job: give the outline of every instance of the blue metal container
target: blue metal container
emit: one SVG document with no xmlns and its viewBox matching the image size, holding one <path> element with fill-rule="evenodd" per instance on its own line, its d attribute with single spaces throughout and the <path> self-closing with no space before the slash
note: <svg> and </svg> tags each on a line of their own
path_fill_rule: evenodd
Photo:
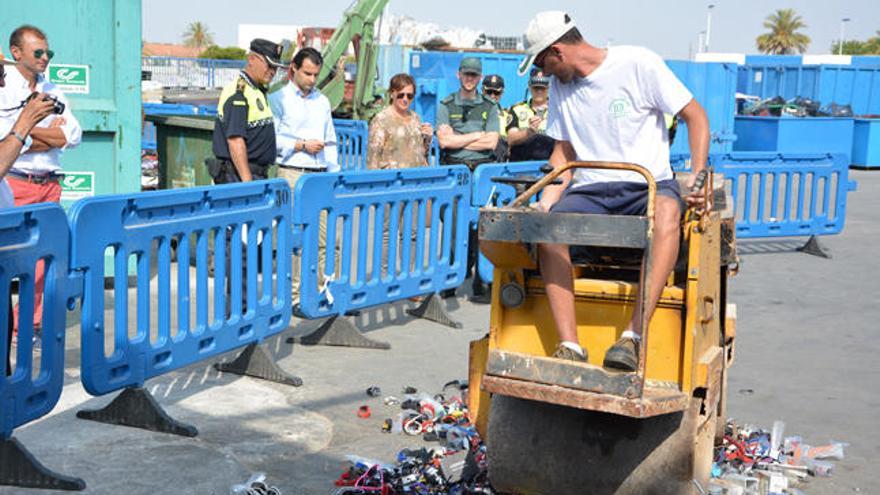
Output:
<svg viewBox="0 0 880 495">
<path fill-rule="evenodd" d="M 851 105 L 854 115 L 880 114 L 880 66 L 873 66 L 867 63 L 863 66 L 828 65 L 806 66 L 762 65 L 745 65 L 739 67 L 737 91 L 764 99 L 781 96 L 787 100 L 797 97 L 811 98 L 823 105 L 834 103 L 841 105 Z"/>
<path fill-rule="evenodd" d="M 745 58 L 745 65 L 770 65 L 777 66 L 781 65 L 790 66 L 798 66 L 802 65 L 803 56 L 799 55 L 747 55 Z"/>
<path fill-rule="evenodd" d="M 735 101 L 737 70 L 737 65 L 728 63 L 704 63 L 684 61 L 667 61 L 667 65 L 692 93 L 697 101 L 705 108 L 709 121 L 711 137 L 710 153 L 724 153 L 733 150 L 733 142 L 736 138 L 734 131 Z M 670 150 L 670 154 L 686 154 L 690 153 L 686 126 L 682 123 Z"/>
<path fill-rule="evenodd" d="M 800 96 L 815 99 L 819 93 L 820 66 L 751 65 L 745 65 L 738 68 L 737 92 L 755 96 L 765 99 L 781 96 L 787 100 Z"/>
<path fill-rule="evenodd" d="M 460 85 L 457 76 L 460 60 L 465 57 L 476 57 L 482 60 L 483 75 L 498 74 L 505 80 L 505 90 L 500 104 L 506 108 L 528 97 L 528 76 L 517 76 L 517 70 L 523 56 L 519 54 L 511 54 L 476 52 L 449 52 L 415 51 L 410 54 L 410 73 L 416 80 L 417 85 L 414 109 L 420 116 L 422 120 L 434 124 L 436 119 L 436 108 L 440 100 L 459 89 Z"/>
<path fill-rule="evenodd" d="M 880 118 L 872 119 L 855 119 L 852 150 L 852 165 L 856 167 L 865 168 L 880 168 Z"/>
<path fill-rule="evenodd" d="M 734 151 L 757 151 L 787 153 L 840 153 L 850 157 L 852 151 L 854 119 L 848 118 L 816 117 L 805 118 L 787 117 L 764 117 L 738 116 L 734 120 L 737 139 L 734 144 Z"/>
<path fill-rule="evenodd" d="M 868 67 L 880 67 L 880 56 L 853 56 L 851 60 L 851 66 Z"/>
<path fill-rule="evenodd" d="M 410 73 L 410 55 L 413 50 L 411 47 L 398 45 L 382 45 L 379 47 L 378 66 L 378 71 L 379 85 L 383 88 L 389 88 L 390 78 L 399 73 Z"/>
<path fill-rule="evenodd" d="M 818 94 L 815 98 L 823 104 L 835 103 L 843 105 L 851 105 L 854 115 L 880 114 L 880 67 L 822 66 Z"/>
</svg>

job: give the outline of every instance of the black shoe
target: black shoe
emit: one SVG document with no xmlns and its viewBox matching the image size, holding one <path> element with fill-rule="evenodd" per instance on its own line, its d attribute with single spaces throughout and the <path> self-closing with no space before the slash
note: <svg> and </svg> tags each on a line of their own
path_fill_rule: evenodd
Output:
<svg viewBox="0 0 880 495">
<path fill-rule="evenodd" d="M 455 287 L 451 289 L 447 289 L 439 292 L 440 297 L 444 299 L 449 298 L 455 297 L 456 291 Z"/>
<path fill-rule="evenodd" d="M 604 359 L 603 366 L 612 369 L 631 372 L 637 370 L 639 359 L 639 345 L 635 340 L 628 338 L 621 338 L 607 351 Z"/>
<path fill-rule="evenodd" d="M 470 302 L 477 304 L 491 304 L 491 293 L 483 293 L 481 294 L 473 294 L 469 299 Z"/>
</svg>

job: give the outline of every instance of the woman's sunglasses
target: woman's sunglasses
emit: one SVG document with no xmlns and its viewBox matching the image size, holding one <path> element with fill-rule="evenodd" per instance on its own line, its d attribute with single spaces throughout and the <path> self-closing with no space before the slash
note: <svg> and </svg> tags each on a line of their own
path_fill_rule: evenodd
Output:
<svg viewBox="0 0 880 495">
<path fill-rule="evenodd" d="M 50 50 L 49 50 L 38 49 L 33 52 L 33 54 L 36 59 L 41 59 L 45 54 L 46 56 L 49 61 L 50 60 L 54 57 L 54 51 Z"/>
<path fill-rule="evenodd" d="M 396 99 L 400 100 L 404 99 L 411 100 L 414 98 L 414 93 L 404 93 L 400 92 L 402 93 L 397 93 L 395 97 Z"/>
</svg>

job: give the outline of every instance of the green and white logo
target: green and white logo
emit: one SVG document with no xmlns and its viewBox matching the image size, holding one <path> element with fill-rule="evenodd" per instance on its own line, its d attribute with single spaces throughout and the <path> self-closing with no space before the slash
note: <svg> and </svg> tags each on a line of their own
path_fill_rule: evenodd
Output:
<svg viewBox="0 0 880 495">
<path fill-rule="evenodd" d="M 89 67 L 85 65 L 67 65 L 53 64 L 48 67 L 47 74 L 49 81 L 59 87 L 60 90 L 66 93 L 88 94 L 90 77 L 89 71 Z"/>
<path fill-rule="evenodd" d="M 95 188 L 94 180 L 95 172 L 72 172 L 64 171 L 64 177 L 61 183 L 62 191 L 61 198 L 67 200 L 77 200 L 85 197 L 94 196 Z"/>
<path fill-rule="evenodd" d="M 618 119 L 626 117 L 629 112 L 630 104 L 628 100 L 624 98 L 615 98 L 609 106 L 609 111 L 614 117 Z"/>
</svg>

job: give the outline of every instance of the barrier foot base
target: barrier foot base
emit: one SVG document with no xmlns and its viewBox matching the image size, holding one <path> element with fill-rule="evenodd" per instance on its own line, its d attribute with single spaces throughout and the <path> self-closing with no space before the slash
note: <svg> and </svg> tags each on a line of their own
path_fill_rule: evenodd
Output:
<svg viewBox="0 0 880 495">
<path fill-rule="evenodd" d="M 15 438 L 0 440 L 0 457 L 3 461 L 0 465 L 0 485 L 45 489 L 80 491 L 86 489 L 86 483 L 80 478 L 66 476 L 54 472 L 44 466 Z"/>
<path fill-rule="evenodd" d="M 831 256 L 820 243 L 818 237 L 814 235 L 810 237 L 808 241 L 802 246 L 796 249 L 797 251 L 816 256 L 828 259 L 832 258 Z"/>
<path fill-rule="evenodd" d="M 414 309 L 406 309 L 407 314 L 439 323 L 449 327 L 459 329 L 463 327 L 462 323 L 453 319 L 444 306 L 439 296 L 435 292 L 424 299 L 418 307 Z"/>
<path fill-rule="evenodd" d="M 125 388 L 112 402 L 102 409 L 77 411 L 77 418 L 112 424 L 140 428 L 152 431 L 172 434 L 189 437 L 197 437 L 198 431 L 194 426 L 180 422 L 170 417 L 152 395 L 142 387 Z"/>
<path fill-rule="evenodd" d="M 269 354 L 263 345 L 252 343 L 247 346 L 234 361 L 214 363 L 214 366 L 218 371 L 253 377 L 291 386 L 298 387 L 303 384 L 302 379 L 292 375 L 282 370 Z"/>
<path fill-rule="evenodd" d="M 291 337 L 287 339 L 287 343 L 299 343 L 305 345 L 322 345 L 352 347 L 379 349 L 391 349 L 390 343 L 373 340 L 365 336 L 348 320 L 338 316 L 334 316 L 325 321 L 317 330 L 310 334 L 302 337 Z"/>
</svg>

